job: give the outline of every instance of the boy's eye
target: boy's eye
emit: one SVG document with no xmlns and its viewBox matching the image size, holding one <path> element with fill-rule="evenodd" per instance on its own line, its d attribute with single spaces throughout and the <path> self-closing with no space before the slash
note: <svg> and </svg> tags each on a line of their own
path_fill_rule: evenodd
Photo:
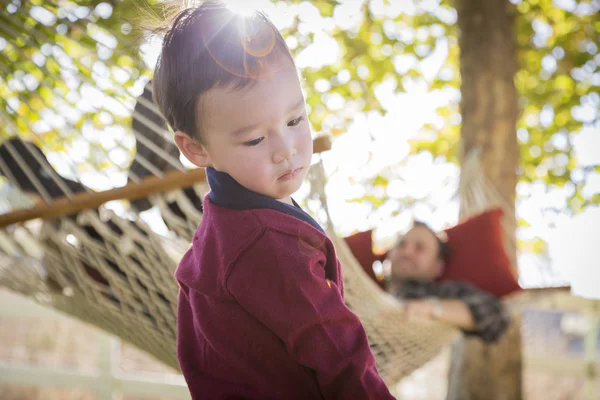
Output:
<svg viewBox="0 0 600 400">
<path fill-rule="evenodd" d="M 255 146 L 262 142 L 264 139 L 264 137 L 260 137 L 260 138 L 255 139 L 244 143 L 245 146 Z"/>
<path fill-rule="evenodd" d="M 304 118 L 304 116 L 301 116 L 297 118 L 288 122 L 288 126 L 293 127 L 293 126 L 297 126 Z"/>
</svg>

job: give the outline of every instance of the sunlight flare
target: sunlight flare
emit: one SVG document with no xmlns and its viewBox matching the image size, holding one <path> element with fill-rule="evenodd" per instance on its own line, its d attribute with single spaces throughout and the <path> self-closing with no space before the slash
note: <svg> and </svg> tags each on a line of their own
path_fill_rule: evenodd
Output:
<svg viewBox="0 0 600 400">
<path fill-rule="evenodd" d="M 252 6 L 253 2 L 246 0 L 228 0 L 224 3 L 226 3 L 228 8 L 235 13 L 243 17 L 248 17 L 252 15 L 256 10 L 256 8 Z"/>
</svg>

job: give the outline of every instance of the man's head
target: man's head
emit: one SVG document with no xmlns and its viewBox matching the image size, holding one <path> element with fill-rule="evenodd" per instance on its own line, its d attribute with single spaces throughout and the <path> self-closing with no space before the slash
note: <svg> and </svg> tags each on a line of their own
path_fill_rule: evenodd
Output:
<svg viewBox="0 0 600 400">
<path fill-rule="evenodd" d="M 399 279 L 410 279 L 433 280 L 440 276 L 443 271 L 444 265 L 448 258 L 449 254 L 449 248 L 444 240 L 441 239 L 431 228 L 422 222 L 416 221 L 408 232 L 402 236 L 395 246 L 390 251 L 388 255 L 388 259 L 391 263 L 392 277 Z"/>
<path fill-rule="evenodd" d="M 312 143 L 300 81 L 290 53 L 281 35 L 267 17 L 259 13 L 244 17 L 236 14 L 219 1 L 205 1 L 198 7 L 180 12 L 167 29 L 154 77 L 154 97 L 166 119 L 175 132 L 175 141 L 183 153 L 191 162 L 200 167 L 211 166 L 230 175 L 242 185 L 251 190 L 278 199 L 286 199 L 299 188 L 310 164 Z"/>
</svg>

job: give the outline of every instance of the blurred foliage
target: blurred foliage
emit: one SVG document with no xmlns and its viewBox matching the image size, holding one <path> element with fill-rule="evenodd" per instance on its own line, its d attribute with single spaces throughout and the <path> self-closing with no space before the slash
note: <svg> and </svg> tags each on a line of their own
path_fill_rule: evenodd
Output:
<svg viewBox="0 0 600 400">
<path fill-rule="evenodd" d="M 46 150 L 62 150 L 83 133 L 90 141 L 99 143 L 89 153 L 87 162 L 98 168 L 107 167 L 110 148 L 93 134 L 128 125 L 134 92 L 152 75 L 139 56 L 139 40 L 133 27 L 140 10 L 136 1 L 11 0 L 0 4 L 0 137 L 15 134 L 42 141 Z M 335 41 L 339 52 L 333 62 L 311 66 L 310 61 L 303 69 L 311 122 L 315 129 L 342 136 L 360 112 L 383 116 L 388 112 L 377 95 L 378 85 L 391 82 L 395 93 L 404 93 L 408 85 L 425 84 L 430 93 L 457 93 L 460 88 L 456 12 L 450 0 L 425 0 L 403 1 L 379 0 L 335 2 L 330 0 L 301 1 L 289 0 L 282 3 L 296 7 L 292 23 L 282 32 L 297 57 L 322 40 Z M 569 187 L 565 211 L 578 211 L 600 200 L 600 195 L 584 196 L 582 189 L 589 174 L 598 174 L 600 166 L 579 166 L 573 154 L 573 140 L 584 126 L 599 126 L 600 42 L 599 0 L 511 0 L 516 14 L 515 38 L 520 66 L 514 81 L 520 94 L 521 117 L 518 128 L 521 151 L 520 180 L 524 183 L 542 183 L 548 187 Z M 460 132 L 459 96 L 455 94 L 449 104 L 437 110 L 438 121 L 425 124 L 411 143 L 411 154 L 431 153 L 433 159 L 456 163 Z M 372 188 L 354 201 L 370 203 L 376 209 L 386 205 L 388 182 L 397 177 L 391 168 L 357 183 Z M 446 60 L 435 73 L 423 73 L 423 64 L 435 51 L 447 51 Z M 116 141 L 110 145 L 123 148 L 131 153 L 133 144 Z M 404 203 L 413 204 L 415 200 L 407 197 Z"/>
<path fill-rule="evenodd" d="M 572 153 L 574 136 L 585 126 L 600 128 L 600 55 L 598 47 L 600 43 L 600 1 L 556 2 L 549 0 L 537 0 L 517 3 L 518 18 L 516 37 L 521 67 L 515 79 L 516 86 L 521 94 L 520 104 L 522 112 L 518 137 L 522 145 L 520 174 L 523 181 L 530 182 L 541 181 L 556 186 L 574 185 L 575 189 L 569 201 L 569 207 L 578 212 L 588 204 L 599 204 L 597 195 L 585 200 L 581 192 L 588 174 L 594 171 L 594 166 L 579 167 Z M 587 105 L 589 112 L 582 112 Z M 563 4 L 562 9 L 554 3 Z"/>
<path fill-rule="evenodd" d="M 62 152 L 84 135 L 91 146 L 79 168 L 80 172 L 86 168 L 104 169 L 114 165 L 109 159 L 110 150 L 119 148 L 131 154 L 134 141 L 124 144 L 118 138 L 124 127 L 129 126 L 130 114 L 134 104 L 133 93 L 151 77 L 151 71 L 142 62 L 131 21 L 138 13 L 138 7 L 134 2 L 108 1 L 81 1 L 41 0 L 27 1 L 13 0 L 0 3 L 0 138 L 16 135 L 35 142 L 45 150 Z"/>
<path fill-rule="evenodd" d="M 573 139 L 583 127 L 600 127 L 600 54 L 597 49 L 600 42 L 600 1 L 512 0 L 516 21 L 515 39 L 520 67 L 514 81 L 520 95 L 521 115 L 518 126 L 518 138 L 521 145 L 520 181 L 525 183 L 542 182 L 549 187 L 568 187 L 570 192 L 566 210 L 577 212 L 591 204 L 599 204 L 599 194 L 583 197 L 582 190 L 589 173 L 596 173 L 598 166 L 579 166 L 573 154 Z M 456 16 L 451 0 L 399 2 L 371 0 L 357 3 L 353 22 L 346 27 L 335 25 L 328 31 L 340 47 L 339 61 L 323 68 L 304 69 L 312 122 L 317 129 L 326 129 L 338 134 L 345 131 L 352 119 L 352 114 L 361 111 L 384 112 L 375 94 L 375 87 L 386 80 L 393 80 L 399 94 L 408 81 L 426 82 L 431 92 L 460 88 Z M 428 152 L 456 164 L 460 131 L 460 114 L 457 100 L 437 110 L 444 122 L 441 127 L 430 124 L 423 125 L 419 136 L 411 144 L 411 153 Z M 433 80 L 427 81 L 419 67 L 438 45 L 448 45 L 448 57 Z M 303 35 L 301 27 L 305 21 L 300 20 L 287 32 L 299 45 L 298 53 L 312 43 L 310 35 Z M 324 18 L 333 17 L 342 5 L 326 1 L 312 1 Z M 374 209 L 383 204 L 387 194 L 380 198 L 370 193 L 354 200 L 370 202 Z M 338 94 L 346 100 L 342 109 L 328 108 L 328 99 Z M 376 176 L 364 183 L 374 188 L 381 186 L 381 176 Z M 322 94 L 320 87 L 329 88 Z"/>
</svg>

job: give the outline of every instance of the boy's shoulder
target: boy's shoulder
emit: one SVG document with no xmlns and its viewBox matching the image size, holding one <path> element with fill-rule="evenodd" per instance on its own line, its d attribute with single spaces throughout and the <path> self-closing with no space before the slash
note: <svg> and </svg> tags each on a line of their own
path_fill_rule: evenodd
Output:
<svg viewBox="0 0 600 400">
<path fill-rule="evenodd" d="M 222 286 L 232 267 L 243 260 L 248 261 L 247 254 L 259 253 L 263 256 L 277 257 L 276 253 L 289 255 L 290 252 L 302 251 L 306 256 L 313 255 L 315 251 L 326 252 L 328 238 L 309 224 L 293 216 L 277 210 L 269 209 L 257 209 L 235 210 L 218 206 L 209 199 L 205 199 L 203 217 L 200 225 L 194 237 L 191 247 L 179 264 L 176 276 L 179 281 L 202 292 L 211 292 Z"/>
<path fill-rule="evenodd" d="M 208 198 L 205 202 L 203 218 L 201 225 L 205 224 L 205 228 L 209 229 L 212 234 L 223 234 L 228 235 L 234 232 L 242 233 L 244 237 L 254 236 L 253 233 L 258 234 L 266 229 L 270 229 L 285 234 L 314 236 L 316 234 L 321 235 L 321 233 L 309 224 L 293 216 L 277 210 L 266 208 L 258 208 L 242 210 L 237 210 L 220 207 L 214 203 Z"/>
<path fill-rule="evenodd" d="M 275 209 L 260 208 L 237 210 L 220 207 L 208 199 L 205 203 L 203 219 L 194 239 L 193 247 L 199 259 L 206 256 L 211 257 L 218 253 L 221 263 L 229 265 L 237 260 L 239 255 L 244 253 L 254 246 L 267 246 L 272 254 L 282 251 L 288 253 L 290 249 L 297 248 L 299 242 L 320 251 L 332 246 L 327 236 L 309 224 L 293 216 Z"/>
</svg>

